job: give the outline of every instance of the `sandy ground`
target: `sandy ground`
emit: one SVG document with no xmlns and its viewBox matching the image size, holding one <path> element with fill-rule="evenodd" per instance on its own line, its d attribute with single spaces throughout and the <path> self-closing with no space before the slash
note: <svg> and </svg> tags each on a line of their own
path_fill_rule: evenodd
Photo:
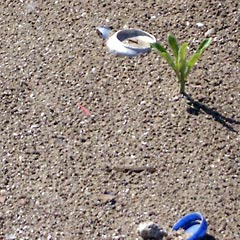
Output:
<svg viewBox="0 0 240 240">
<path fill-rule="evenodd" d="M 139 239 L 135 230 L 140 222 L 151 220 L 167 228 L 171 227 L 181 216 L 193 211 L 199 211 L 205 216 L 209 225 L 208 234 L 204 240 L 240 240 L 240 137 L 240 133 L 239 12 L 239 1 L 235 0 L 162 1 L 153 0 L 143 1 L 51 0 L 18 1 L 10 0 L 1 0 L 0 9 L 0 160 L 0 239 L 6 240 L 33 239 L 61 239 L 82 240 L 123 239 L 128 240 Z M 179 94 L 179 87 L 174 73 L 155 52 L 136 58 L 117 58 L 108 53 L 104 41 L 96 34 L 96 27 L 102 25 L 112 26 L 113 32 L 125 27 L 142 29 L 152 34 L 165 45 L 168 33 L 174 34 L 180 41 L 188 41 L 190 54 L 207 35 L 213 38 L 212 43 L 190 75 L 186 91 L 194 98 L 191 104 Z"/>
</svg>

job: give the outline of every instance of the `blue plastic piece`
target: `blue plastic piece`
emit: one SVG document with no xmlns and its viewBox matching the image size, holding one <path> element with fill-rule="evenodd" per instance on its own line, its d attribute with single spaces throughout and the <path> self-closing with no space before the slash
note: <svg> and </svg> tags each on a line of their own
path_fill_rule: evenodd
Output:
<svg viewBox="0 0 240 240">
<path fill-rule="evenodd" d="M 206 235 L 207 228 L 208 226 L 206 221 L 202 214 L 197 212 L 193 212 L 185 216 L 180 219 L 174 224 L 173 229 L 174 230 L 184 229 L 186 233 L 187 233 L 191 236 L 186 240 L 198 240 L 202 238 Z"/>
</svg>

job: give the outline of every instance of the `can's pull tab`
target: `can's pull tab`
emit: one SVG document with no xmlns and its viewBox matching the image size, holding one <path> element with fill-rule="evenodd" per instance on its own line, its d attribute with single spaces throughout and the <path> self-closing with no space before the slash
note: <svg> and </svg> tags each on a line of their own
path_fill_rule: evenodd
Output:
<svg viewBox="0 0 240 240">
<path fill-rule="evenodd" d="M 110 27 L 100 26 L 96 28 L 97 32 L 100 37 L 104 39 L 108 39 L 112 30 Z"/>
</svg>

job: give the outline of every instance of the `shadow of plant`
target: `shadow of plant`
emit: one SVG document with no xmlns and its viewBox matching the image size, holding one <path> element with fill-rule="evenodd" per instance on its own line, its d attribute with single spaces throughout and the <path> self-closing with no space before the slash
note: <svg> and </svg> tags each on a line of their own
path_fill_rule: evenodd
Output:
<svg viewBox="0 0 240 240">
<path fill-rule="evenodd" d="M 214 120 L 218 122 L 228 129 L 229 130 L 233 132 L 238 132 L 230 125 L 233 124 L 240 124 L 240 121 L 238 121 L 234 119 L 226 117 L 217 111 L 213 109 L 198 101 L 194 100 L 191 96 L 186 93 L 182 94 L 187 101 L 190 106 L 187 110 L 190 114 L 198 115 L 199 114 L 201 110 L 207 114 L 212 116 Z"/>
</svg>

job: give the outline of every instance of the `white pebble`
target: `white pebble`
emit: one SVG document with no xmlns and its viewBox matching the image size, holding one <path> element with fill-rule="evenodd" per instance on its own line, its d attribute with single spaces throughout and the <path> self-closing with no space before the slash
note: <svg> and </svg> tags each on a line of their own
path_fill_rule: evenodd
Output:
<svg viewBox="0 0 240 240">
<path fill-rule="evenodd" d="M 164 236 L 167 236 L 167 233 L 158 225 L 152 222 L 143 222 L 145 223 L 140 223 L 137 229 L 138 234 L 145 240 L 153 239 L 156 240 L 162 240 Z"/>
<path fill-rule="evenodd" d="M 196 26 L 200 28 L 204 26 L 204 24 L 199 22 L 200 23 L 196 23 Z"/>
<path fill-rule="evenodd" d="M 96 73 L 96 68 L 94 66 L 91 71 L 92 73 Z"/>
<path fill-rule="evenodd" d="M 16 239 L 16 235 L 14 234 L 8 234 L 7 236 L 6 234 L 6 239 L 8 240 L 12 240 Z"/>
<path fill-rule="evenodd" d="M 214 28 L 209 29 L 205 34 L 205 38 L 206 37 L 213 34 L 214 32 Z"/>
</svg>

